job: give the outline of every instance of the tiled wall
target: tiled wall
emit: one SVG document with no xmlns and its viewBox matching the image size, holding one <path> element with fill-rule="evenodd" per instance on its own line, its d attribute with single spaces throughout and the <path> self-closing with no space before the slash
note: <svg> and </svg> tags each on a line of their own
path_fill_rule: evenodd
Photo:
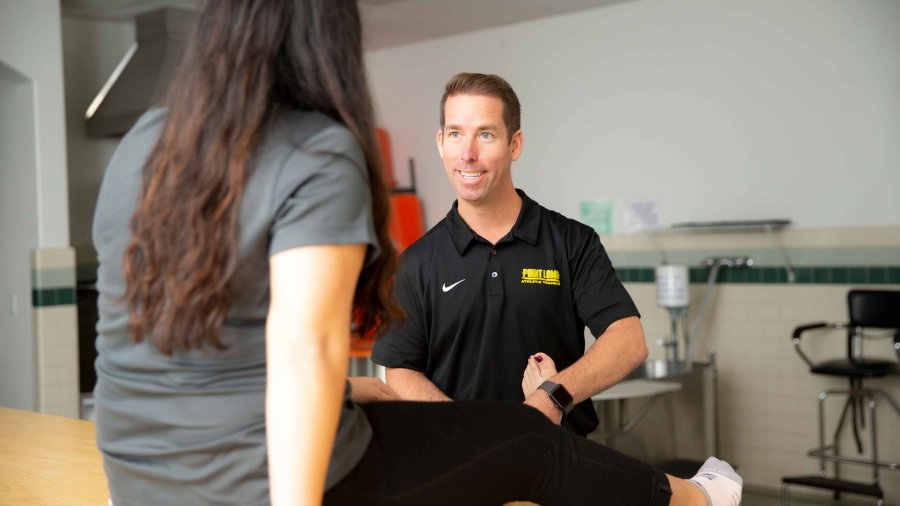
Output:
<svg viewBox="0 0 900 506">
<path fill-rule="evenodd" d="M 73 248 L 34 249 L 32 256 L 32 295 L 36 365 L 37 407 L 41 412 L 77 418 L 79 414 L 77 313 L 75 303 L 75 257 Z"/>
<path fill-rule="evenodd" d="M 828 267 L 794 267 L 795 278 L 794 283 L 801 284 L 900 284 L 900 267 L 873 266 L 869 267 L 832 266 Z M 768 284 L 788 282 L 788 271 L 782 267 L 755 267 L 757 268 L 721 269 L 716 277 L 718 283 L 763 283 Z M 619 279 L 624 282 L 654 282 L 654 269 L 649 267 L 616 268 Z M 691 283 L 699 283 L 708 281 L 711 269 L 704 267 L 690 267 L 689 274 Z"/>
<path fill-rule="evenodd" d="M 635 265 L 633 258 L 659 258 L 660 241 L 667 255 L 696 265 L 707 256 L 749 256 L 760 259 L 761 266 L 744 269 L 743 277 L 720 275 L 708 312 L 695 342 L 696 358 L 704 357 L 707 349 L 716 351 L 719 368 L 720 415 L 720 445 L 722 456 L 738 465 L 747 485 L 778 488 L 784 475 L 816 473 L 818 463 L 805 453 L 817 444 L 817 394 L 824 389 L 845 387 L 844 380 L 811 375 L 792 347 L 791 331 L 801 323 L 820 321 L 847 321 L 846 292 L 856 287 L 900 290 L 900 281 L 893 277 L 900 268 L 900 226 L 869 229 L 782 231 L 775 236 L 774 249 L 784 246 L 797 274 L 797 283 L 786 283 L 786 277 L 751 276 L 752 271 L 785 272 L 783 267 L 774 265 L 773 238 L 760 234 L 682 234 L 653 239 L 640 236 L 615 236 L 602 238 L 619 272 L 625 271 L 626 286 L 638 305 L 652 358 L 663 358 L 663 349 L 654 343 L 669 332 L 668 312 L 657 306 L 651 264 Z M 882 457 L 900 460 L 900 418 L 883 402 L 878 411 L 879 450 Z M 804 348 L 815 358 L 839 357 L 845 350 L 845 333 L 835 332 L 805 343 Z M 882 482 L 889 504 L 900 504 L 900 471 L 882 471 Z M 866 341 L 865 353 L 896 359 L 889 338 Z M 900 403 L 900 376 L 868 381 L 867 385 L 881 387 Z M 691 293 L 692 307 L 695 311 L 704 293 L 707 272 L 701 271 L 692 277 Z M 843 465 L 843 477 L 862 480 L 871 477 L 869 470 Z M 833 429 L 842 400 L 833 399 L 826 414 Z M 867 431 L 863 432 L 865 452 L 871 451 Z M 852 449 L 851 439 L 845 440 L 842 448 Z M 793 257 L 804 258 L 800 268 Z M 816 268 L 828 274 L 818 278 Z M 794 255 L 800 247 L 806 256 Z M 638 270 L 642 278 L 629 277 Z"/>
</svg>

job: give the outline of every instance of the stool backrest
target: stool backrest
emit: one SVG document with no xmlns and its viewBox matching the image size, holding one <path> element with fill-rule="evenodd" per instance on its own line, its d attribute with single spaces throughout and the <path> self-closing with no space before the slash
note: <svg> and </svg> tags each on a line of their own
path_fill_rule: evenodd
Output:
<svg viewBox="0 0 900 506">
<path fill-rule="evenodd" d="M 848 294 L 848 302 L 850 322 L 850 327 L 871 327 L 900 329 L 900 291 L 880 290 L 851 290 Z"/>
<path fill-rule="evenodd" d="M 851 290 L 848 294 L 848 304 L 850 315 L 850 320 L 848 330 L 848 356 L 851 361 L 857 361 L 861 358 L 862 350 L 862 327 L 872 327 L 894 329 L 893 338 L 895 352 L 900 360 L 900 291 L 880 290 Z"/>
</svg>

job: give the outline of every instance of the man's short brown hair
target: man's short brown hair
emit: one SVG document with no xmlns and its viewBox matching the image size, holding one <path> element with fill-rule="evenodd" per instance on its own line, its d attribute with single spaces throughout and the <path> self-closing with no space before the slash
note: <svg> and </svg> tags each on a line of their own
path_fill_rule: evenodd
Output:
<svg viewBox="0 0 900 506">
<path fill-rule="evenodd" d="M 521 112 L 519 101 L 516 94 L 509 83 L 501 77 L 493 74 L 467 73 L 458 73 L 447 82 L 440 106 L 440 127 L 442 131 L 445 124 L 445 105 L 448 98 L 453 96 L 462 95 L 490 96 L 500 99 L 503 105 L 503 119 L 508 132 L 508 142 L 520 128 Z"/>
</svg>

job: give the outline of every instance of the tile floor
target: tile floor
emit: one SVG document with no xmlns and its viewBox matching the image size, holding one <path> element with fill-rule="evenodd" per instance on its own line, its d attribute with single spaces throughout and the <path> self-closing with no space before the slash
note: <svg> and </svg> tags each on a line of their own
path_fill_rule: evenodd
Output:
<svg viewBox="0 0 900 506">
<path fill-rule="evenodd" d="M 849 496 L 843 497 L 838 501 L 832 500 L 830 496 L 826 497 L 818 497 L 813 495 L 808 492 L 805 493 L 794 488 L 791 494 L 790 506 L 853 506 L 874 505 L 874 500 L 866 500 L 860 496 Z M 741 506 L 781 506 L 781 498 L 780 491 L 776 490 L 751 487 L 745 487 L 742 494 Z M 887 505 L 893 504 L 888 497 Z"/>
</svg>

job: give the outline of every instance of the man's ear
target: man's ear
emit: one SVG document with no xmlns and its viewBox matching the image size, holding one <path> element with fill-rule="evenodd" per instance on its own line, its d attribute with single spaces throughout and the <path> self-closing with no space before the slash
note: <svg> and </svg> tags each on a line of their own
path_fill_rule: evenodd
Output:
<svg viewBox="0 0 900 506">
<path fill-rule="evenodd" d="M 510 154 L 513 161 L 517 160 L 521 153 L 523 149 L 524 145 L 524 140 L 523 135 L 521 129 L 520 129 L 513 135 L 510 141 Z"/>
<path fill-rule="evenodd" d="M 436 136 L 436 142 L 440 157 L 443 158 L 443 151 L 442 140 L 443 134 L 442 129 L 439 129 Z"/>
</svg>

